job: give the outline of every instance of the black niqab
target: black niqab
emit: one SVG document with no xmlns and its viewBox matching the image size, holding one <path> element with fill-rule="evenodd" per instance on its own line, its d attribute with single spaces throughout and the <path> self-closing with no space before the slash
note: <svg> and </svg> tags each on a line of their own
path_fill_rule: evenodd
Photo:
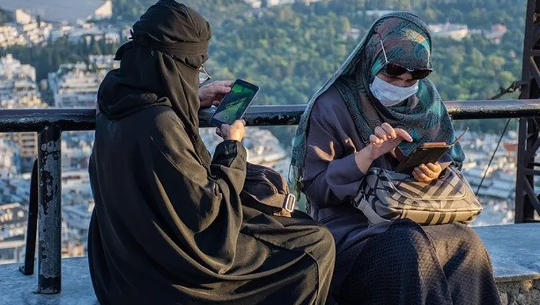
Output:
<svg viewBox="0 0 540 305">
<path fill-rule="evenodd" d="M 117 52 L 115 59 L 121 60 L 120 69 L 111 71 L 104 80 L 100 87 L 98 94 L 99 109 L 111 119 L 118 119 L 137 111 L 156 104 L 168 105 L 172 108 L 181 120 L 196 149 L 200 161 L 207 167 L 210 163 L 210 157 L 198 133 L 199 124 L 198 113 L 200 106 L 198 95 L 198 69 L 208 58 L 208 43 L 211 38 L 211 29 L 209 23 L 198 13 L 182 4 L 169 0 L 162 0 L 149 8 L 133 26 L 131 41 L 121 47 Z"/>
<path fill-rule="evenodd" d="M 198 68 L 207 58 L 207 45 L 211 35 L 208 23 L 194 11 L 171 0 L 160 0 L 145 13 L 133 27 L 133 40 L 119 49 L 116 56 L 121 60 L 121 68 L 108 73 L 98 92 L 99 113 L 96 118 L 95 142 L 89 165 L 90 180 L 95 201 L 88 237 L 90 271 L 95 292 L 101 305 L 116 304 L 323 304 L 328 294 L 334 262 L 334 241 L 326 229 L 310 220 L 269 216 L 243 205 L 239 196 L 243 188 L 246 175 L 246 150 L 238 141 L 224 141 L 217 146 L 211 160 L 198 132 Z"/>
</svg>

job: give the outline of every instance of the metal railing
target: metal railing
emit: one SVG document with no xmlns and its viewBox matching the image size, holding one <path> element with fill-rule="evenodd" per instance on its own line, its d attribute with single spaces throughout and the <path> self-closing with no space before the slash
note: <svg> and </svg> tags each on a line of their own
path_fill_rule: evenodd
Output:
<svg viewBox="0 0 540 305">
<path fill-rule="evenodd" d="M 38 252 L 37 262 L 38 268 L 38 285 L 37 292 L 47 294 L 60 293 L 61 287 L 61 132 L 91 130 L 95 129 L 95 109 L 19 109 L 15 110 L 0 110 L 0 132 L 38 132 L 38 159 L 34 167 L 32 175 L 28 224 L 26 243 L 26 254 L 25 265 L 20 268 L 22 273 L 28 275 L 33 274 L 34 266 L 36 231 L 39 231 Z M 515 118 L 532 117 L 540 117 L 540 100 L 479 100 L 475 101 L 446 101 L 445 105 L 453 119 Z M 288 105 L 286 106 L 252 106 L 244 116 L 248 126 L 297 125 L 306 105 Z M 210 110 L 201 112 L 200 119 L 201 127 L 209 127 Z"/>
</svg>

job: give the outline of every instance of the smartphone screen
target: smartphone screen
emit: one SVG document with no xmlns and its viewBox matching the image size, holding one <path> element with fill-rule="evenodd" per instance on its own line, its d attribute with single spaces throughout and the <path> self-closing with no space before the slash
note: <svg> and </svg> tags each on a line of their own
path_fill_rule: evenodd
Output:
<svg viewBox="0 0 540 305">
<path fill-rule="evenodd" d="M 258 87 L 243 80 L 236 80 L 233 84 L 229 93 L 224 97 L 213 116 L 211 120 L 211 124 L 218 126 L 222 124 L 231 124 L 235 121 L 242 118 L 249 105 L 255 97 L 259 89 Z"/>
<path fill-rule="evenodd" d="M 437 162 L 450 148 L 449 144 L 444 146 L 434 147 L 422 147 L 414 151 L 411 155 L 406 161 L 399 164 L 395 169 L 396 172 L 405 173 L 411 173 L 413 169 L 417 167 L 422 164 L 433 163 Z"/>
</svg>

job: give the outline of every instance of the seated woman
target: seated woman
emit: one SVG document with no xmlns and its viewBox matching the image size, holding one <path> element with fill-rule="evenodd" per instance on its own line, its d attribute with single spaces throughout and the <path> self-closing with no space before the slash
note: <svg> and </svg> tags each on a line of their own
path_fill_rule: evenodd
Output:
<svg viewBox="0 0 540 305">
<path fill-rule="evenodd" d="M 210 106 L 216 99 L 216 93 L 227 92 L 210 85 L 199 89 L 199 71 L 208 57 L 208 42 L 211 36 L 209 23 L 196 12 L 172 0 L 161 0 L 145 13 L 133 28 L 133 41 L 118 49 L 117 58 L 121 59 L 120 69 L 109 72 L 99 88 L 95 140 L 89 168 L 95 204 L 89 231 L 89 262 L 93 286 L 101 305 L 117 304 L 325 304 L 333 271 L 335 250 L 332 236 L 325 227 L 312 220 L 271 216 L 243 205 L 239 195 L 246 179 L 246 151 L 241 142 L 244 134 L 243 121 L 223 126 L 217 131 L 225 140 L 217 146 L 212 160 L 200 137 L 198 111 L 201 106 Z"/>
<path fill-rule="evenodd" d="M 427 77 L 432 70 L 431 38 L 426 26 L 417 16 L 409 13 L 394 13 L 380 18 L 370 29 L 365 38 L 337 72 L 312 99 L 300 123 L 293 152 L 293 163 L 298 188 L 306 194 L 313 217 L 327 226 L 333 234 L 336 244 L 336 265 L 331 293 L 339 304 L 500 304 L 498 294 L 494 281 L 489 257 L 479 237 L 468 226 L 458 223 L 423 227 L 409 220 L 405 220 L 369 227 L 366 217 L 350 203 L 358 194 L 361 179 L 370 167 L 393 169 L 398 163 L 393 154 L 394 149 L 399 145 L 402 152 L 409 153 L 424 142 L 450 142 L 455 138 L 451 121 L 436 89 Z M 441 163 L 420 165 L 412 174 L 418 181 L 427 182 L 437 179 L 446 166 L 460 166 L 464 158 L 460 145 L 456 145 Z"/>
</svg>

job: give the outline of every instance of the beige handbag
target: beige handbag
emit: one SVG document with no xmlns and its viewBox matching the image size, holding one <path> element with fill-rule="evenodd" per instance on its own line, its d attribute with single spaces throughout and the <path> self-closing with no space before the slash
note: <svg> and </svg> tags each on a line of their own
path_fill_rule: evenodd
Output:
<svg viewBox="0 0 540 305">
<path fill-rule="evenodd" d="M 410 219 L 422 225 L 430 225 L 452 223 L 456 222 L 469 223 L 473 221 L 482 210 L 482 207 L 467 181 L 459 171 L 452 167 L 448 167 L 439 178 L 429 183 L 417 182 L 412 176 L 378 168 L 371 168 L 362 180 L 358 194 L 353 203 L 355 207 L 363 212 L 371 224 L 376 224 L 404 218 Z"/>
</svg>

